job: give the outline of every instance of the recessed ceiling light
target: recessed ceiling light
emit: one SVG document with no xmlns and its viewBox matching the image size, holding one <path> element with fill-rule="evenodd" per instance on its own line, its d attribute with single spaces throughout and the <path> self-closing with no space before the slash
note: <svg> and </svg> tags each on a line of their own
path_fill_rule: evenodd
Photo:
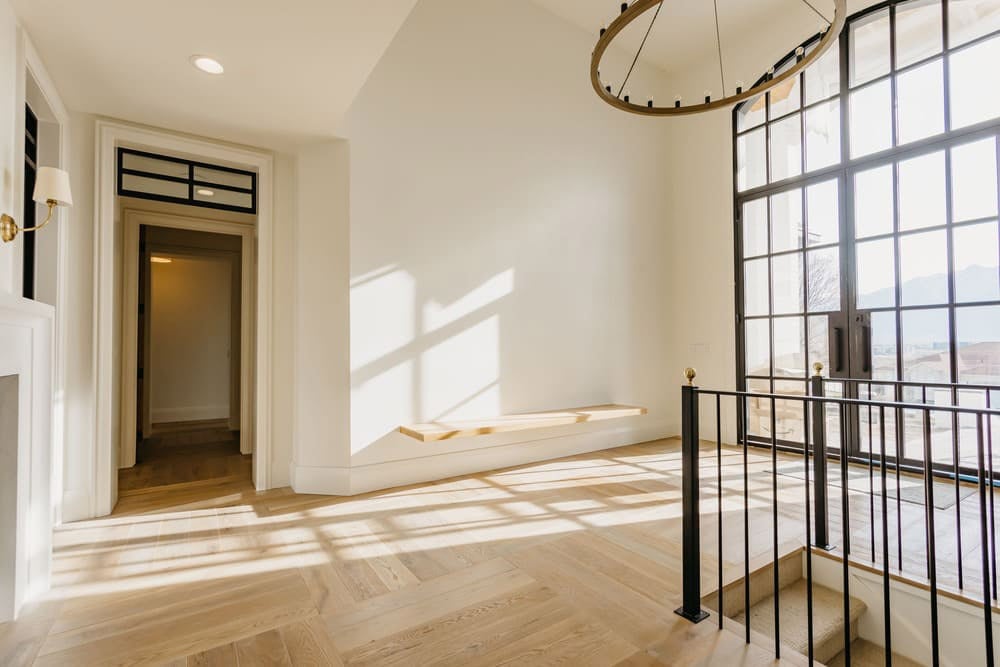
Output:
<svg viewBox="0 0 1000 667">
<path fill-rule="evenodd" d="M 213 190 L 208 189 L 204 188 L 199 188 L 196 192 L 198 195 L 206 197 L 211 197 L 215 194 Z"/>
<path fill-rule="evenodd" d="M 189 62 L 198 69 L 206 73 L 216 75 L 224 73 L 224 67 L 220 62 L 210 57 L 202 55 L 192 55 Z"/>
<path fill-rule="evenodd" d="M 168 264 L 173 262 L 171 258 L 156 256 L 152 256 L 149 260 L 153 263 Z"/>
</svg>

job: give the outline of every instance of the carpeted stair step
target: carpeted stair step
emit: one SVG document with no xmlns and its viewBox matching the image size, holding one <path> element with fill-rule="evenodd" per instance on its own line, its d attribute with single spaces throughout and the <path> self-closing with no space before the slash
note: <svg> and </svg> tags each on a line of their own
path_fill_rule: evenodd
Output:
<svg viewBox="0 0 1000 667">
<path fill-rule="evenodd" d="M 882 647 L 863 639 L 857 639 L 851 643 L 851 667 L 885 667 L 885 651 Z M 892 667 L 922 667 L 919 663 L 893 653 L 892 658 Z M 842 652 L 832 660 L 828 662 L 828 667 L 846 667 L 845 654 Z"/>
<path fill-rule="evenodd" d="M 816 661 L 827 663 L 844 650 L 844 629 L 843 598 L 840 593 L 813 583 L 813 613 L 814 655 Z M 780 590 L 780 638 L 782 643 L 804 655 L 808 654 L 807 587 L 805 579 L 800 579 Z M 752 630 L 774 638 L 774 606 L 773 595 L 751 606 L 749 623 Z M 851 597 L 850 610 L 851 640 L 857 639 L 857 620 L 867 608 L 862 601 Z M 732 617 L 734 621 L 742 624 L 746 622 L 745 614 L 741 612 Z"/>
</svg>

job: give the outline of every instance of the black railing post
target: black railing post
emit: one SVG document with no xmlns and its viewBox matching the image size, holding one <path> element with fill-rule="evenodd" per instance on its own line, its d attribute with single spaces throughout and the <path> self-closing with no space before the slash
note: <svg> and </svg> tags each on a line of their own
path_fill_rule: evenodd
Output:
<svg viewBox="0 0 1000 667">
<path fill-rule="evenodd" d="M 688 383 L 681 389 L 682 405 L 682 453 L 683 569 L 683 606 L 674 612 L 694 623 L 699 623 L 710 615 L 701 608 L 700 506 L 699 497 L 699 412 L 697 387 L 693 385 L 697 372 L 689 367 L 685 372 Z"/>
<path fill-rule="evenodd" d="M 815 546 L 828 550 L 833 550 L 829 536 L 828 497 L 828 484 L 825 405 L 824 401 L 813 401 L 811 405 L 812 411 L 812 435 L 814 450 L 814 494 Z M 810 395 L 816 397 L 825 397 L 825 387 L 822 375 L 823 364 L 818 362 L 814 364 L 815 373 L 810 379 Z"/>
</svg>

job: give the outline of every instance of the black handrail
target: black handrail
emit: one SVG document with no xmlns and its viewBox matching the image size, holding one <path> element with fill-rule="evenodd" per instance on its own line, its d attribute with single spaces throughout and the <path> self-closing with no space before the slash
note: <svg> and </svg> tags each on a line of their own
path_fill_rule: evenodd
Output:
<svg viewBox="0 0 1000 667">
<path fill-rule="evenodd" d="M 993 508 L 987 504 L 987 487 L 993 491 L 992 442 L 984 439 L 991 418 L 1000 417 L 1000 410 L 993 409 L 987 397 L 987 408 L 927 404 L 927 388 L 1000 390 L 1000 387 L 890 381 L 884 384 L 922 387 L 924 403 L 882 400 L 860 399 L 825 396 L 825 383 L 835 381 L 819 377 L 820 365 L 810 382 L 808 395 L 701 389 L 694 385 L 695 370 L 687 369 L 688 384 L 682 388 L 683 605 L 676 612 L 696 624 L 710 615 L 701 608 L 701 587 L 699 471 L 699 396 L 715 396 L 718 501 L 719 585 L 718 598 L 719 628 L 723 628 L 722 573 L 722 398 L 735 397 L 738 442 L 743 444 L 744 594 L 746 642 L 750 643 L 749 542 L 748 399 L 758 399 L 771 404 L 771 483 L 773 536 L 774 648 L 775 658 L 780 657 L 779 553 L 778 548 L 778 473 L 775 402 L 801 402 L 803 415 L 806 533 L 807 616 L 810 664 L 814 659 L 813 635 L 812 546 L 830 550 L 827 450 L 827 405 L 839 406 L 841 452 L 844 452 L 848 408 L 861 406 L 878 411 L 880 444 L 878 453 L 872 440 L 869 454 L 880 461 L 881 520 L 884 633 L 887 664 L 891 664 L 892 639 L 890 600 L 888 497 L 885 411 L 895 411 L 898 420 L 904 410 L 918 411 L 923 417 L 922 428 L 926 555 L 931 607 L 930 634 L 933 665 L 940 664 L 938 608 L 939 589 L 935 525 L 934 484 L 931 413 L 951 414 L 955 424 L 961 415 L 975 415 L 977 438 L 980 542 L 987 665 L 993 665 L 992 600 L 996 599 L 996 540 L 994 527 L 986 525 L 988 515 L 992 524 Z M 843 569 L 844 659 L 850 666 L 850 579 L 850 493 L 848 457 L 841 455 L 841 546 Z M 898 465 L 896 471 L 897 539 L 899 543 L 899 566 L 902 570 L 901 488 Z M 872 533 L 872 564 L 877 564 L 875 529 L 874 479 L 869 480 Z M 860 380 L 856 382 L 878 384 L 882 381 Z M 897 428 L 897 456 L 901 429 Z M 956 486 L 957 506 L 962 502 Z M 810 453 L 814 461 L 810 478 Z M 957 554 L 961 568 L 962 550 Z M 959 569 L 960 589 L 963 574 Z"/>
<path fill-rule="evenodd" d="M 887 401 L 873 401 L 860 399 L 794 394 L 779 394 L 756 392 L 747 392 L 732 390 L 708 390 L 695 387 L 696 393 L 707 395 L 752 398 L 782 401 L 799 401 L 813 403 L 866 406 L 918 411 L 928 410 L 932 411 L 975 415 L 980 414 L 992 417 L 1000 417 L 1000 409 L 977 408 L 957 406 Z"/>
<path fill-rule="evenodd" d="M 846 383 L 884 385 L 923 388 L 934 388 L 981 391 L 1000 391 L 1000 385 L 988 384 L 960 383 L 934 382 L 927 382 L 912 380 L 896 380 L 865 378 L 827 378 L 822 378 L 824 383 Z"/>
</svg>

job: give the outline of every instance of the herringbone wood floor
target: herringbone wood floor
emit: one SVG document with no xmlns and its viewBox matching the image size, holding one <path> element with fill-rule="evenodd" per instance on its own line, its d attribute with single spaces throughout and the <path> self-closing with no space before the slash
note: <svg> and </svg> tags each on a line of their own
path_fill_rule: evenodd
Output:
<svg viewBox="0 0 1000 667">
<path fill-rule="evenodd" d="M 65 526 L 57 531 L 53 592 L 15 623 L 0 626 L 0 665 L 241 664 L 499 665 L 503 664 L 634 665 L 752 665 L 772 663 L 769 641 L 747 646 L 737 625 L 720 632 L 712 621 L 693 626 L 672 612 L 679 605 L 681 532 L 679 442 L 668 440 L 350 498 L 294 495 L 288 489 L 258 494 L 245 481 L 124 497 L 112 517 Z M 724 450 L 725 522 L 725 567 L 735 575 L 743 570 L 741 450 Z M 751 550 L 756 560 L 769 557 L 771 543 L 769 454 L 753 452 Z M 703 450 L 703 542 L 706 591 L 717 578 L 714 510 L 715 448 Z M 802 481 L 779 475 L 782 543 L 801 543 Z M 867 507 L 867 498 L 858 496 L 858 512 Z"/>
</svg>

